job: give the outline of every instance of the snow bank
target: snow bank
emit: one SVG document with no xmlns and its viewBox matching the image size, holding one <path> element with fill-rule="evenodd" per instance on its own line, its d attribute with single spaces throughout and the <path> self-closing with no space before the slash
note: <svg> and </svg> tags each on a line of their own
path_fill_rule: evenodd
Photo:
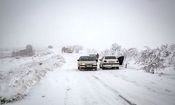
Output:
<svg viewBox="0 0 175 105">
<path fill-rule="evenodd" d="M 64 63 L 64 59 L 61 56 L 49 53 L 50 54 L 45 54 L 41 56 L 29 57 L 17 59 L 13 58 L 4 59 L 0 59 L 1 64 L 0 65 L 1 66 L 0 71 L 0 100 L 1 104 L 15 101 L 23 98 L 29 92 L 33 85 L 34 85 L 40 81 L 46 74 L 49 71 L 51 71 L 58 67 L 59 67 Z"/>
</svg>

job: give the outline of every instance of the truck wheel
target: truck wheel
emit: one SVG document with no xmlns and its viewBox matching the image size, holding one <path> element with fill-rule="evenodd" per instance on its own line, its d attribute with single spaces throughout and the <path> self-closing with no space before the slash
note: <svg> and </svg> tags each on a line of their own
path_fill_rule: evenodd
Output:
<svg viewBox="0 0 175 105">
<path fill-rule="evenodd" d="M 116 67 L 116 69 L 119 69 L 119 67 Z"/>
<path fill-rule="evenodd" d="M 97 67 L 96 66 L 95 71 L 97 71 Z"/>
<path fill-rule="evenodd" d="M 78 70 L 80 70 L 80 67 L 78 67 Z"/>
</svg>

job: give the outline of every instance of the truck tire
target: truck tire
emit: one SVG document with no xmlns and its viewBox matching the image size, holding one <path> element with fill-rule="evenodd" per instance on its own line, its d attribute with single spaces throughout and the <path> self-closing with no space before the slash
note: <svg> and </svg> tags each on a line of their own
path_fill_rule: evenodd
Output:
<svg viewBox="0 0 175 105">
<path fill-rule="evenodd" d="M 119 67 L 116 67 L 116 69 L 119 69 Z"/>
<path fill-rule="evenodd" d="M 81 71 L 81 68 L 79 66 L 78 69 L 79 70 Z"/>
</svg>

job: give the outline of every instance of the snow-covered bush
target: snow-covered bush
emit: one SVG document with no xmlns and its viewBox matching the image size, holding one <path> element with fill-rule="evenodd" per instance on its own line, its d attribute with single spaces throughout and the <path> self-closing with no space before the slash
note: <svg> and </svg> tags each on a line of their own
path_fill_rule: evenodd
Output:
<svg viewBox="0 0 175 105">
<path fill-rule="evenodd" d="M 165 61 L 166 66 L 171 67 L 175 67 L 175 44 L 170 44 L 172 45 L 162 45 L 160 49 L 161 51 L 162 58 L 166 60 Z"/>
<path fill-rule="evenodd" d="M 137 48 L 131 48 L 127 49 L 122 49 L 121 53 L 123 53 L 121 54 L 125 57 L 125 61 L 128 62 L 133 59 L 136 60 L 138 55 L 138 53 L 139 53 Z"/>
<path fill-rule="evenodd" d="M 140 53 L 137 60 L 135 61 L 139 64 L 140 64 L 145 71 L 154 73 L 155 70 L 160 70 L 165 68 L 166 67 L 175 67 L 175 46 L 174 44 L 170 45 L 166 45 L 168 44 L 164 45 L 161 45 L 160 47 L 153 49 L 152 49 L 148 47 L 146 47 L 146 49 L 140 52 Z"/>
<path fill-rule="evenodd" d="M 142 70 L 143 69 L 147 72 L 155 73 L 154 72 L 155 70 L 164 68 L 165 67 L 164 62 L 164 60 L 161 56 L 161 52 L 159 48 L 155 49 L 150 49 L 152 48 L 147 47 L 145 50 L 141 51 L 140 56 L 137 62 L 139 64 L 142 66 Z"/>
</svg>

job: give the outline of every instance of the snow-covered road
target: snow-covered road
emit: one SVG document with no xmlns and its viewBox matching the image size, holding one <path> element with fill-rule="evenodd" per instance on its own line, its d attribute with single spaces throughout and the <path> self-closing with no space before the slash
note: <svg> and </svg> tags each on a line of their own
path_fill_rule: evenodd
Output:
<svg viewBox="0 0 175 105">
<path fill-rule="evenodd" d="M 174 91 L 175 83 L 175 78 L 169 78 L 161 76 L 149 74 L 142 71 L 131 69 L 109 70 L 102 70 L 98 69 L 98 71 L 77 71 L 77 63 L 76 61 L 79 55 L 66 54 L 64 55 L 66 62 L 59 70 L 54 70 L 53 72 L 49 72 L 46 77 L 39 84 L 34 87 L 28 95 L 22 100 L 12 103 L 7 104 L 10 105 L 175 105 L 175 89 Z"/>
</svg>

